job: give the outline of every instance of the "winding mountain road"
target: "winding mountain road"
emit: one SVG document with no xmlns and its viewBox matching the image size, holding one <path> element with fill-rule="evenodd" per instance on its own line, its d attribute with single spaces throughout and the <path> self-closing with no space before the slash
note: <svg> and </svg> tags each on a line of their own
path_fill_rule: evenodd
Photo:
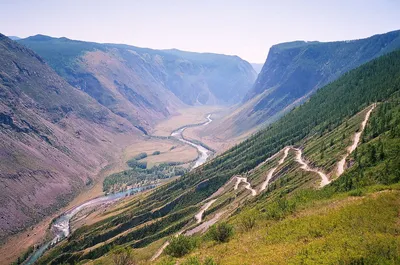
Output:
<svg viewBox="0 0 400 265">
<path fill-rule="evenodd" d="M 200 224 L 202 222 L 202 218 L 204 213 L 216 200 L 217 199 L 214 199 L 208 202 L 204 205 L 203 206 L 199 212 L 195 215 L 195 219 L 197 220 L 197 224 Z"/>
<path fill-rule="evenodd" d="M 356 149 L 358 145 L 362 134 L 365 128 L 371 114 L 371 113 L 376 106 L 376 102 L 375 105 L 374 103 L 368 112 L 367 112 L 363 121 L 361 125 L 361 130 L 360 128 L 359 132 L 356 132 L 353 138 L 353 144 L 349 147 L 348 147 L 346 155 L 338 162 L 336 174 L 337 176 L 338 177 L 342 175 L 345 169 L 345 163 L 348 156 Z"/>
<path fill-rule="evenodd" d="M 247 190 L 251 191 L 252 196 L 257 196 L 257 191 L 252 188 L 251 184 L 246 177 L 234 176 L 228 181 L 206 200 L 211 200 L 203 205 L 200 211 L 195 216 L 198 225 L 192 229 L 185 232 L 185 235 L 189 236 L 200 232 L 201 233 L 205 232 L 209 227 L 217 222 L 226 211 L 222 211 L 215 214 L 214 217 L 207 221 L 202 223 L 202 217 L 204 213 L 217 199 L 211 199 L 219 196 L 224 192 L 229 183 L 236 179 L 234 186 L 234 190 L 238 189 L 240 184 L 244 183 Z M 277 166 L 269 170 L 269 171 L 265 180 L 262 184 L 258 193 L 259 194 L 266 189 L 275 172 L 280 165 L 282 165 L 288 156 L 290 149 L 294 150 L 296 154 L 295 160 L 300 164 L 300 168 L 305 171 L 317 173 L 321 179 L 320 188 L 328 185 L 331 181 L 327 175 L 320 170 L 309 165 L 303 158 L 301 149 L 291 146 L 286 146 L 280 151 L 265 160 L 255 168 L 249 171 L 248 173 L 254 172 L 254 170 L 260 167 L 277 156 L 281 152 L 283 151 L 283 156 L 278 162 Z M 347 150 L 347 155 L 343 159 L 338 162 L 338 173 L 342 174 L 344 170 L 344 164 L 347 157 L 350 154 L 355 150 L 359 143 L 361 135 L 365 128 L 372 111 L 377 104 L 373 104 L 371 108 L 367 113 L 361 125 L 361 130 L 354 135 L 352 145 Z M 155 254 L 150 261 L 153 261 L 158 258 L 169 244 L 167 241 Z M 175 236 L 182 234 L 184 230 L 178 232 Z M 210 121 L 204 124 L 208 124 Z"/>
<path fill-rule="evenodd" d="M 247 190 L 251 191 L 252 196 L 256 196 L 257 194 L 256 190 L 252 188 L 251 189 L 251 185 L 247 180 L 247 178 L 238 176 L 234 176 L 236 177 L 236 182 L 234 186 L 234 190 L 237 190 L 240 183 L 245 183 L 245 186 L 244 186 Z"/>
<path fill-rule="evenodd" d="M 284 162 L 288 155 L 288 153 L 290 149 L 290 147 L 286 147 L 283 149 L 284 153 L 283 157 L 278 161 L 278 165 L 270 170 L 268 173 L 266 180 L 263 182 L 259 192 L 261 192 L 266 189 L 266 188 L 271 180 L 274 173 L 278 167 L 280 165 Z M 274 157 L 273 155 L 272 157 Z"/>
<path fill-rule="evenodd" d="M 306 171 L 313 172 L 314 172 L 320 175 L 321 179 L 320 187 L 322 188 L 331 182 L 327 176 L 326 174 L 319 170 L 311 167 L 302 159 L 302 152 L 300 149 L 294 148 L 294 149 L 296 152 L 296 160 L 301 166 L 300 168 Z"/>
</svg>

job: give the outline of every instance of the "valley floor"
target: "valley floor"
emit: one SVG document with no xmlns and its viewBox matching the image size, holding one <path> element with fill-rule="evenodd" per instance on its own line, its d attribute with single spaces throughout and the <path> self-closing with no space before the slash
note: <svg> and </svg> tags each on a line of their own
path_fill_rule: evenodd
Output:
<svg viewBox="0 0 400 265">
<path fill-rule="evenodd" d="M 155 128 L 153 132 L 153 136 L 161 136 L 160 138 L 144 136 L 140 137 L 135 136 L 130 139 L 120 139 L 127 142 L 127 146 L 114 163 L 108 165 L 99 172 L 96 177 L 92 187 L 78 195 L 73 201 L 53 215 L 48 217 L 27 230 L 9 238 L 4 244 L 0 246 L 0 264 L 8 264 L 16 260 L 25 250 L 34 245 L 43 242 L 45 238 L 49 236 L 48 228 L 51 221 L 63 212 L 96 197 L 103 195 L 103 181 L 105 177 L 111 174 L 125 170 L 129 167 L 125 163 L 140 153 L 146 153 L 150 154 L 158 150 L 162 154 L 155 156 L 149 156 L 142 160 L 148 163 L 149 167 L 162 163 L 173 162 L 190 162 L 197 158 L 198 154 L 196 148 L 179 142 L 179 141 L 162 138 L 170 135 L 174 130 L 188 124 L 196 124 L 204 122 L 206 116 L 210 113 L 215 113 L 220 111 L 225 108 L 218 106 L 202 106 L 178 110 L 177 114 L 164 121 L 160 122 Z M 106 210 L 112 211 L 113 207 L 100 207 L 97 212 L 92 212 L 83 220 L 74 225 L 80 226 L 98 221 L 103 218 L 98 216 Z M 125 202 L 118 203 L 120 208 Z M 201 138 L 196 139 L 201 141 Z"/>
</svg>

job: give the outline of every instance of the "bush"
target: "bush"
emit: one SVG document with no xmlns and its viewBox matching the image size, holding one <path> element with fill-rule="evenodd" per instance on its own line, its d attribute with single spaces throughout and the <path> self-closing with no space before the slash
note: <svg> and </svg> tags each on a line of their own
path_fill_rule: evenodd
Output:
<svg viewBox="0 0 400 265">
<path fill-rule="evenodd" d="M 129 167 L 134 168 L 146 169 L 147 167 L 147 162 L 142 162 L 135 160 L 137 159 L 131 159 L 133 160 L 129 160 L 127 163 Z"/>
<path fill-rule="evenodd" d="M 241 227 L 244 231 L 248 231 L 255 227 L 255 223 L 256 225 L 256 220 L 254 216 L 250 214 L 245 214 L 247 215 L 242 216 L 239 222 Z"/>
<path fill-rule="evenodd" d="M 189 253 L 194 249 L 196 245 L 194 239 L 190 237 L 182 235 L 177 236 L 179 237 L 174 237 L 170 240 L 170 244 L 166 247 L 165 251 L 167 255 L 169 255 L 173 257 L 181 257 Z"/>
<path fill-rule="evenodd" d="M 213 225 L 210 229 L 209 234 L 212 239 L 216 241 L 221 243 L 228 242 L 231 237 L 233 236 L 234 232 L 233 226 L 225 222 L 222 222 L 222 223 L 215 225 Z"/>
<path fill-rule="evenodd" d="M 362 190 L 360 189 L 357 189 L 350 191 L 349 194 L 351 196 L 360 197 L 358 196 L 363 196 L 364 194 Z"/>
<path fill-rule="evenodd" d="M 154 155 L 160 155 L 162 153 L 159 151 L 155 151 L 151 154 Z"/>
<path fill-rule="evenodd" d="M 147 157 L 147 153 L 141 153 L 137 155 L 133 158 L 136 160 L 140 160 L 143 159 Z"/>
<path fill-rule="evenodd" d="M 112 258 L 113 264 L 118 265 L 133 265 L 135 264 L 133 260 L 132 250 L 129 248 L 117 248 L 112 251 Z"/>
<path fill-rule="evenodd" d="M 294 212 L 296 208 L 296 205 L 294 201 L 292 201 L 285 199 L 280 198 L 275 201 L 268 205 L 268 206 L 265 211 L 266 213 L 266 218 L 269 219 L 276 220 L 280 220 L 287 216 L 288 215 Z"/>
</svg>

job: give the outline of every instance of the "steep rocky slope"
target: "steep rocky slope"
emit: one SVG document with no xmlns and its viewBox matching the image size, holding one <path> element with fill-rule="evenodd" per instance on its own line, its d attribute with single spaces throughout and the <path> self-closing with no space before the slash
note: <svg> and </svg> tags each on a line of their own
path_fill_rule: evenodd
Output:
<svg viewBox="0 0 400 265">
<path fill-rule="evenodd" d="M 328 43 L 298 41 L 279 44 L 272 46 L 265 63 L 252 88 L 245 97 L 242 105 L 235 109 L 221 124 L 219 129 L 215 128 L 214 132 L 220 135 L 224 132 L 230 132 L 228 136 L 237 135 L 257 126 L 271 123 L 280 117 L 286 112 L 308 99 L 316 90 L 339 77 L 346 72 L 366 62 L 396 49 L 400 48 L 400 30 L 363 39 L 347 41 L 327 42 Z"/>
<path fill-rule="evenodd" d="M 149 129 L 155 122 L 168 116 L 184 104 L 192 105 L 215 104 L 229 104 L 239 102 L 251 87 L 255 79 L 255 73 L 250 64 L 236 56 L 231 56 L 185 52 L 177 50 L 155 50 L 116 44 L 102 44 L 70 40 L 66 38 L 54 38 L 38 35 L 18 41 L 39 54 L 62 76 L 72 85 L 84 91 L 92 97 L 118 115 L 126 118 L 135 125 Z"/>
<path fill-rule="evenodd" d="M 126 120 L 112 112 L 81 91 L 71 86 L 43 61 L 44 60 L 32 51 L 0 34 L 0 217 L 0 239 L 41 219 L 66 203 L 69 199 L 86 185 L 90 184 L 98 170 L 113 160 L 116 154 L 125 143 L 119 142 L 126 136 L 134 137 L 140 133 Z"/>
</svg>

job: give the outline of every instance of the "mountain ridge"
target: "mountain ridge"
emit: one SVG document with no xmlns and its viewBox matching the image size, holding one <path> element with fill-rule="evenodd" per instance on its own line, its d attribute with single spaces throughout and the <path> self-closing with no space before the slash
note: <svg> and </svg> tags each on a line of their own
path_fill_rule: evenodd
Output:
<svg viewBox="0 0 400 265">
<path fill-rule="evenodd" d="M 350 41 L 320 42 L 314 41 L 309 42 L 298 41 L 280 44 L 272 46 L 265 63 L 253 86 L 244 98 L 241 105 L 232 111 L 232 114 L 219 124 L 219 128 L 215 128 L 214 132 L 219 135 L 223 135 L 223 132 L 228 132 L 228 137 L 240 135 L 252 128 L 265 126 L 276 120 L 289 110 L 305 101 L 321 87 L 333 81 L 348 71 L 379 56 L 400 48 L 400 30 L 381 34 L 377 34 L 367 38 Z"/>
<path fill-rule="evenodd" d="M 119 142 L 118 137 L 129 142 L 140 134 L 128 121 L 114 114 L 83 92 L 69 85 L 63 78 L 59 76 L 35 53 L 24 46 L 0 34 L 0 117 L 1 159 L 0 166 L 1 192 L 0 197 L 1 205 L 0 234 L 1 240 L 12 233 L 17 232 L 59 209 L 92 182 L 99 170 L 107 164 L 113 161 L 125 143 Z"/>
<path fill-rule="evenodd" d="M 238 57 L 207 53 L 201 54 L 176 50 L 155 50 L 148 48 L 141 48 L 124 44 L 103 44 L 37 35 L 19 41 L 39 54 L 62 76 L 73 86 L 79 87 L 113 112 L 128 119 L 135 125 L 139 125 L 147 130 L 151 128 L 157 120 L 161 120 L 174 113 L 175 109 L 187 105 L 197 105 L 230 104 L 240 101 L 252 84 L 256 76 L 250 64 Z"/>
</svg>

